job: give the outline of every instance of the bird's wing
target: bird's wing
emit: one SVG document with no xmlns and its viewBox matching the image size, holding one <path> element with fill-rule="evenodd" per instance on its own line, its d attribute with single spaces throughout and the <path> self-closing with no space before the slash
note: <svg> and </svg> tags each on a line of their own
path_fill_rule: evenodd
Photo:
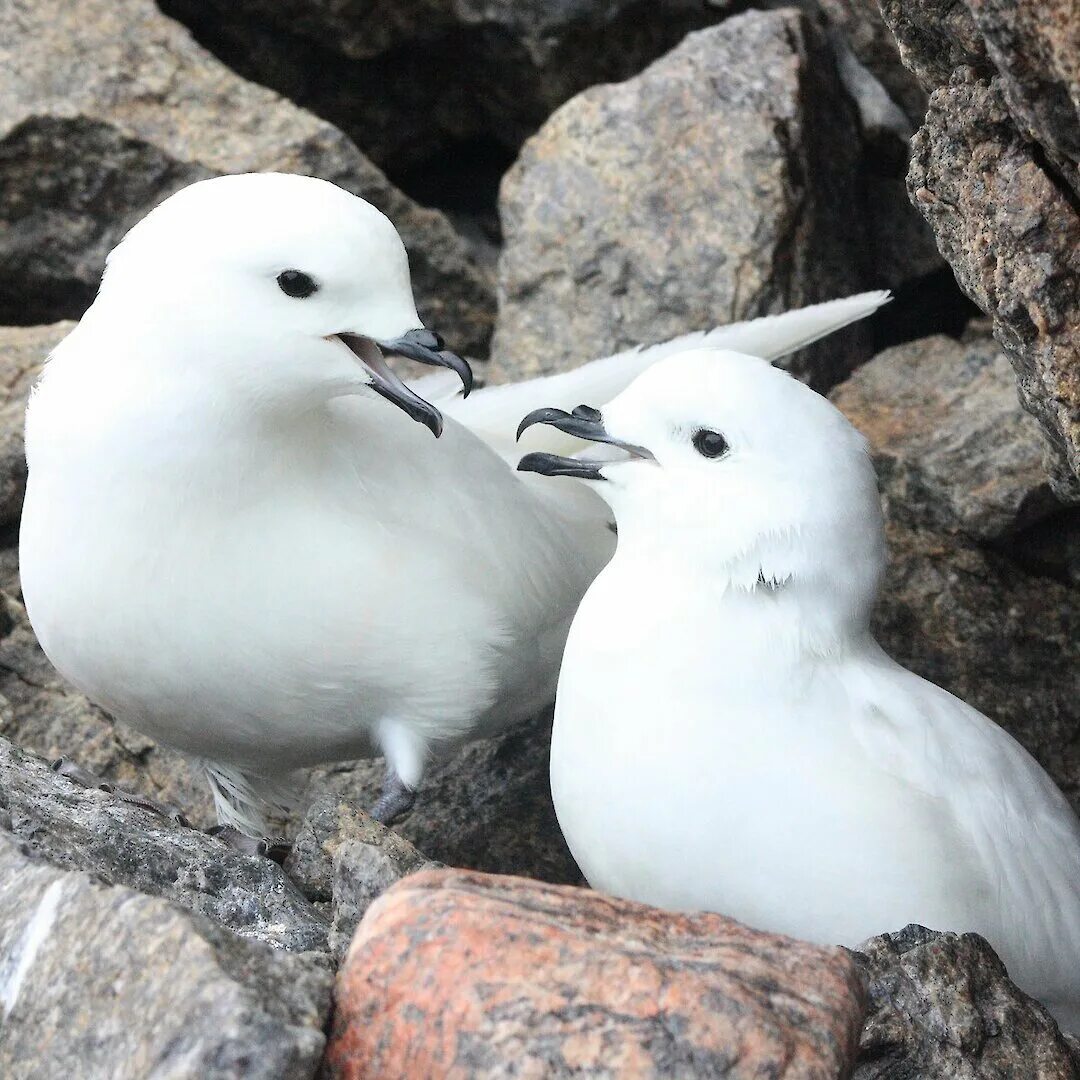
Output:
<svg viewBox="0 0 1080 1080">
<path fill-rule="evenodd" d="M 858 733 L 869 756 L 887 773 L 940 802 L 950 817 L 942 826 L 955 830 L 994 889 L 989 918 L 1000 922 L 999 947 L 1018 981 L 1051 1002 L 1080 1004 L 1080 978 L 1074 960 L 1080 945 L 1080 823 L 1065 797 L 1031 755 L 1002 728 L 952 694 L 906 670 L 881 653 L 880 663 L 861 669 L 848 680 L 848 689 L 862 719 Z M 1055 969 L 1053 956 L 1062 957 Z"/>
<path fill-rule="evenodd" d="M 523 451 L 513 440 L 521 418 L 538 407 L 553 406 L 569 410 L 581 403 L 600 406 L 611 400 L 648 367 L 667 356 L 692 348 L 711 347 L 742 352 L 774 361 L 871 314 L 891 298 L 888 291 L 875 291 L 827 302 L 780 314 L 691 333 L 652 346 L 634 348 L 585 364 L 573 370 L 515 383 L 484 388 L 464 399 L 459 396 L 438 401 L 437 405 L 492 446 L 509 461 L 516 461 Z M 523 449 L 569 454 L 584 444 L 546 425 L 537 425 L 523 438 Z"/>
</svg>

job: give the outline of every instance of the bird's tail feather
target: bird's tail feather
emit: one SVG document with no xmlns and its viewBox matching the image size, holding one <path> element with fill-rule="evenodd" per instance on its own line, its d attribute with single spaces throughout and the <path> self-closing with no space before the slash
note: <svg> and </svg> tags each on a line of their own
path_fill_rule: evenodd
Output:
<svg viewBox="0 0 1080 1080">
<path fill-rule="evenodd" d="M 450 416 L 479 435 L 507 457 L 517 459 L 512 437 L 520 418 L 538 407 L 553 406 L 569 410 L 581 403 L 601 406 L 612 399 L 645 370 L 664 357 L 693 348 L 705 347 L 727 349 L 776 360 L 871 314 L 891 298 L 889 291 L 874 291 L 813 305 L 788 312 L 687 334 L 653 346 L 635 348 L 584 364 L 575 369 L 516 383 L 483 388 L 468 398 L 439 403 Z M 533 427 L 528 449 L 564 453 L 573 442 L 550 427 Z M 547 438 L 553 445 L 539 443 Z"/>
<path fill-rule="evenodd" d="M 203 767 L 210 785 L 219 824 L 233 827 L 248 836 L 265 837 L 271 832 L 270 818 L 278 819 L 287 816 L 299 801 L 299 794 L 286 778 L 269 778 L 244 771 L 234 766 L 203 760 Z"/>
</svg>

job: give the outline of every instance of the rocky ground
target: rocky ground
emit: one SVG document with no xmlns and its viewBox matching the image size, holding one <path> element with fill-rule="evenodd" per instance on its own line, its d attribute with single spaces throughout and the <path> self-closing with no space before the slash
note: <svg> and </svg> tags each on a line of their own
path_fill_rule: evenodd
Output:
<svg viewBox="0 0 1080 1080">
<path fill-rule="evenodd" d="M 148 208 L 191 180 L 228 171 L 279 169 L 320 174 L 375 202 L 395 220 L 410 252 L 420 311 L 493 382 L 557 369 L 622 347 L 878 286 L 898 297 L 881 315 L 789 360 L 793 370 L 831 397 L 872 440 L 887 512 L 892 558 L 876 631 L 896 658 L 992 715 L 1030 749 L 1080 810 L 1080 75 L 1080 21 L 1066 0 L 882 0 L 818 0 L 754 7 L 717 0 L 572 0 L 483 4 L 473 0 L 234 0 L 0 0 L 0 448 L 0 1077 L 714 1076 L 1023 1078 L 1080 1076 L 1077 1046 L 1014 984 L 978 936 L 892 926 L 851 954 L 756 933 L 719 916 L 673 917 L 585 892 L 556 825 L 546 785 L 549 717 L 472 747 L 431 771 L 412 814 L 390 833 L 363 814 L 382 780 L 380 762 L 345 763 L 313 772 L 284 866 L 146 808 L 147 797 L 179 805 L 194 827 L 212 824 L 206 787 L 180 756 L 112 720 L 61 680 L 38 649 L 20 600 L 16 540 L 24 482 L 20 413 L 43 357 L 91 301 L 106 252 Z"/>
</svg>

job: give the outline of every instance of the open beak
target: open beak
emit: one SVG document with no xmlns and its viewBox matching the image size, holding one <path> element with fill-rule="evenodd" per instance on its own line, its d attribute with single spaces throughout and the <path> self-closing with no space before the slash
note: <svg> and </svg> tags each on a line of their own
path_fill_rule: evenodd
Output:
<svg viewBox="0 0 1080 1080">
<path fill-rule="evenodd" d="M 443 428 L 443 416 L 437 408 L 410 389 L 388 365 L 385 359 L 385 354 L 400 355 L 427 364 L 451 369 L 462 379 L 464 397 L 469 395 L 473 382 L 473 373 L 465 360 L 444 348 L 442 339 L 436 334 L 425 329 L 415 329 L 395 339 L 377 340 L 357 334 L 341 333 L 337 335 L 364 364 L 372 375 L 371 388 L 401 409 L 414 420 L 427 426 L 437 438 L 441 435 Z"/>
<path fill-rule="evenodd" d="M 618 439 L 606 431 L 601 413 L 591 406 L 579 405 L 571 414 L 556 408 L 544 408 L 533 411 L 522 420 L 517 432 L 518 440 L 526 429 L 536 424 L 544 424 L 586 441 L 607 444 L 625 452 L 629 458 L 655 461 L 654 455 L 646 448 Z M 518 471 L 534 472 L 550 476 L 569 476 L 590 480 L 605 480 L 599 469 L 614 463 L 612 459 L 598 461 L 575 457 L 565 457 L 548 453 L 531 453 L 524 456 L 518 464 Z"/>
</svg>

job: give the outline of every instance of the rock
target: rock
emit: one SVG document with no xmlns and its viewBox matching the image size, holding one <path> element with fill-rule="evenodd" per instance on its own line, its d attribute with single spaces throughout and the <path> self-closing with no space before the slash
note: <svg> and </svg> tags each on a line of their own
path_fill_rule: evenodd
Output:
<svg viewBox="0 0 1080 1080">
<path fill-rule="evenodd" d="M 1080 813 L 1080 744 L 1076 737 L 1076 704 L 1080 696 L 1080 595 L 1075 587 L 1026 572 L 1008 556 L 979 547 L 960 536 L 914 527 L 895 519 L 888 524 L 889 562 L 883 595 L 873 624 L 877 638 L 895 660 L 971 704 L 1009 731 L 1036 757 Z"/>
<path fill-rule="evenodd" d="M 472 742 L 450 758 L 431 767 L 420 789 L 414 809 L 394 828 L 429 858 L 448 865 L 495 873 L 521 875 L 555 883 L 579 884 L 583 880 L 559 830 L 550 795 L 548 764 L 551 724 L 551 710 L 544 716 L 495 737 Z M 310 800 L 326 792 L 360 806 L 371 806 L 380 791 L 386 768 L 380 759 L 317 769 L 306 796 Z"/>
<path fill-rule="evenodd" d="M 108 792 L 85 787 L 49 769 L 45 763 L 0 739 L 0 807 L 5 817 L 5 827 L 31 851 L 59 868 L 89 871 L 105 881 L 161 897 L 214 920 L 235 933 L 293 951 L 326 950 L 328 927 L 275 863 L 262 856 L 241 854 L 213 837 L 123 801 Z"/>
<path fill-rule="evenodd" d="M 667 1077 L 831 1077 L 849 1074 L 863 1014 L 862 992 L 852 962 L 841 952 L 753 931 L 717 914 L 679 915 L 581 890 L 458 871 L 428 871 L 393 887 L 372 906 L 359 929 L 339 978 L 335 1016 L 326 1062 L 329 1077 L 402 1076 L 493 1077 L 526 1076 Z"/>
<path fill-rule="evenodd" d="M 985 71 L 987 67 L 985 43 L 965 2 L 956 3 L 952 0 L 880 0 L 880 8 L 883 19 L 897 42 L 902 62 L 917 78 L 926 92 L 948 83 L 954 69 L 968 66 Z"/>
<path fill-rule="evenodd" d="M 0 327 L 0 379 L 2 386 L 0 397 L 0 529 L 12 526 L 19 522 L 26 481 L 26 469 L 23 434 L 25 408 L 30 389 L 39 374 L 45 357 L 75 324 L 63 321 L 53 325 L 26 327 Z"/>
<path fill-rule="evenodd" d="M 76 5 L 57 0 L 5 5 L 0 14 L 0 299 L 0 321 L 24 323 L 78 316 L 93 297 L 106 253 L 135 221 L 164 197 L 190 182 L 218 173 L 274 170 L 309 173 L 327 178 L 372 201 L 394 220 L 409 248 L 420 312 L 461 351 L 483 351 L 491 326 L 494 302 L 487 274 L 470 260 L 464 243 L 443 216 L 408 200 L 340 131 L 260 87 L 245 82 L 196 45 L 184 29 L 162 15 L 150 0 L 83 0 Z"/>
<path fill-rule="evenodd" d="M 286 872 L 310 899 L 328 908 L 332 923 L 329 941 L 332 954 L 340 961 L 344 956 L 357 925 L 373 901 L 393 884 L 410 874 L 436 865 L 422 855 L 405 839 L 376 821 L 363 811 L 331 796 L 320 798 L 308 809 L 285 864 Z"/>
<path fill-rule="evenodd" d="M 688 31 L 723 18 L 728 0 L 583 0 L 492 2 L 485 0 L 395 0 L 379 3 L 329 0 L 277 3 L 272 0 L 165 0 L 163 9 L 190 25 L 200 39 L 246 77 L 271 86 L 342 127 L 384 167 L 453 170 L 469 144 L 495 143 L 510 153 L 563 101 L 589 85 L 626 78 L 679 42 Z"/>
<path fill-rule="evenodd" d="M 951 1080 L 1047 1080 L 1080 1076 L 1080 1057 L 1043 1007 L 1012 984 L 1002 963 L 986 941 L 976 934 L 939 933 L 912 924 L 896 934 L 883 934 L 862 944 L 854 955 L 866 979 L 870 1008 L 862 1033 L 855 1080 L 893 1080 L 900 1077 L 947 1077 Z"/>
<path fill-rule="evenodd" d="M 62 872 L 26 856 L 14 841 L 0 833 L 0 1042 L 0 1074 L 12 1080 L 76 1076 L 139 1080 L 145 1077 L 199 1077 L 203 1080 L 305 1080 L 314 1076 L 325 1041 L 322 1029 L 329 1010 L 331 972 L 323 959 L 309 954 L 293 955 L 234 935 L 163 900 L 101 882 L 89 874 Z"/>
<path fill-rule="evenodd" d="M 503 183 L 500 205 L 505 241 L 499 272 L 500 315 L 493 347 L 495 376 L 505 379 L 551 371 L 623 348 L 854 292 L 867 281 L 860 264 L 865 249 L 857 177 L 859 145 L 853 112 L 840 86 L 824 33 L 795 10 L 750 11 L 693 35 L 641 74 L 621 84 L 592 88 L 562 107 L 527 144 Z M 830 386 L 866 357 L 865 328 L 854 327 L 794 364 L 818 386 Z"/>
<path fill-rule="evenodd" d="M 1016 4 L 1010 0 L 972 0 L 967 4 L 984 41 L 987 55 L 1000 75 L 1000 85 L 1010 111 L 1023 134 L 1043 148 L 1062 177 L 1080 196 L 1080 19 L 1073 0 L 1041 0 L 1037 3 Z"/>
<path fill-rule="evenodd" d="M 123 788 L 181 808 L 193 823 L 210 826 L 215 820 L 209 790 L 202 773 L 179 753 L 158 745 L 133 729 L 116 722 L 65 681 L 52 667 L 36 640 L 22 604 L 18 598 L 17 551 L 10 549 L 2 553 L 3 591 L 0 595 L 0 735 L 50 760 L 65 756 L 72 757 L 83 767 Z"/>
<path fill-rule="evenodd" d="M 906 69 L 901 61 L 896 43 L 882 17 L 878 0 L 817 0 L 829 19 L 830 25 L 843 34 L 856 57 L 886 90 L 891 100 L 897 104 L 912 125 L 920 123 L 926 110 L 927 96 L 914 75 Z"/>
<path fill-rule="evenodd" d="M 994 334 L 1014 365 L 1023 404 L 1041 423 L 1055 451 L 1051 482 L 1061 499 L 1080 503 L 1080 247 L 1076 149 L 1080 148 L 1076 116 L 1076 19 L 1067 0 L 1044 0 L 1024 6 L 985 0 L 946 3 L 942 0 L 884 0 L 882 12 L 899 42 L 904 61 L 932 93 L 925 123 L 915 137 L 908 181 L 910 196 L 926 218 L 963 291 L 993 320 Z"/>
<path fill-rule="evenodd" d="M 1012 370 L 1000 347 L 988 336 L 976 336 L 962 343 L 940 335 L 897 346 L 878 355 L 833 392 L 832 400 L 871 441 L 889 515 L 923 526 L 960 531 L 977 540 L 996 541 L 1056 511 L 1043 465 L 1044 443 L 1036 421 L 1022 410 L 1017 398 Z"/>
</svg>

